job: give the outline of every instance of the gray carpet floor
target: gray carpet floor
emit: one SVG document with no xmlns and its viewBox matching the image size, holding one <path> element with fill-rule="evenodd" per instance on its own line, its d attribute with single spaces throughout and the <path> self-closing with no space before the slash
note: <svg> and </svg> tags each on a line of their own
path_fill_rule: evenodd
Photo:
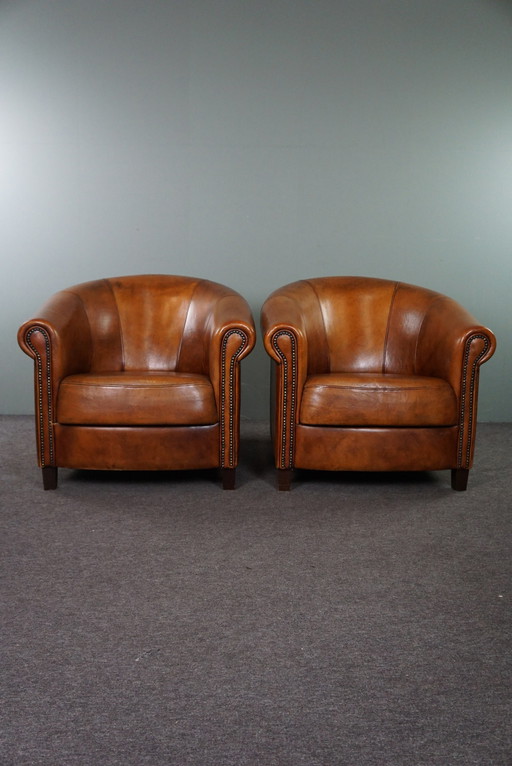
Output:
<svg viewBox="0 0 512 766">
<path fill-rule="evenodd" d="M 512 762 L 511 582 L 512 424 L 480 424 L 476 460 L 465 494 L 450 490 L 449 472 L 391 475 L 300 473 L 290 493 L 276 492 L 266 425 L 245 423 L 237 490 L 224 493 L 214 472 L 149 474 L 60 471 L 58 491 L 44 493 L 36 464 L 32 418 L 0 417 L 2 560 L 2 693 L 1 766 L 439 766 L 510 766 Z"/>
</svg>

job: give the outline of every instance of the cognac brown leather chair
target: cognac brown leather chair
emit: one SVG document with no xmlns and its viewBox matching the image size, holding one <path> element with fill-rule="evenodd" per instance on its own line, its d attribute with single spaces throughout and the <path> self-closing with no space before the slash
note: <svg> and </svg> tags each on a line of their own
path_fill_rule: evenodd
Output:
<svg viewBox="0 0 512 766">
<path fill-rule="evenodd" d="M 233 489 L 239 448 L 240 362 L 253 348 L 255 341 L 254 323 L 247 302 L 230 288 L 213 282 L 181 276 L 139 275 L 91 281 L 62 290 L 49 299 L 36 317 L 24 323 L 18 333 L 19 345 L 35 361 L 35 404 L 37 449 L 45 490 L 57 487 L 57 467 L 76 469 L 173 470 L 221 468 L 225 489 Z"/>
<path fill-rule="evenodd" d="M 493 333 L 479 324 L 462 306 L 444 295 L 412 285 L 380 279 L 353 277 L 334 277 L 298 281 L 276 290 L 266 301 L 261 311 L 265 348 L 274 362 L 273 444 L 280 489 L 289 489 L 293 468 L 344 471 L 424 471 L 451 469 L 453 489 L 465 490 L 474 454 L 479 367 L 493 355 L 496 341 Z"/>
</svg>

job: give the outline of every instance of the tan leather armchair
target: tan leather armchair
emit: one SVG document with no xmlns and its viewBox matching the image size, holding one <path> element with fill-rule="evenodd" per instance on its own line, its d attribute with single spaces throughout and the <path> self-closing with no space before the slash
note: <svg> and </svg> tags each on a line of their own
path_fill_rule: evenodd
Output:
<svg viewBox="0 0 512 766">
<path fill-rule="evenodd" d="M 79 469 L 172 470 L 222 468 L 224 489 L 233 489 L 238 458 L 240 407 L 240 362 L 252 349 L 255 342 L 254 324 L 248 304 L 238 293 L 218 283 L 183 276 L 141 275 L 98 280 L 80 284 L 58 292 L 47 301 L 36 317 L 22 324 L 17 337 L 22 350 L 34 359 L 37 452 L 45 489 L 56 489 L 58 467 Z"/>
<path fill-rule="evenodd" d="M 275 290 L 261 309 L 265 348 L 274 363 L 272 427 L 275 459 L 280 489 L 289 490 L 293 468 L 344 471 L 425 471 L 451 469 L 453 489 L 466 490 L 475 444 L 479 367 L 493 355 L 496 342 L 493 333 L 481 325 L 456 301 L 428 289 L 390 280 L 356 277 L 333 277 L 298 281 Z"/>
</svg>

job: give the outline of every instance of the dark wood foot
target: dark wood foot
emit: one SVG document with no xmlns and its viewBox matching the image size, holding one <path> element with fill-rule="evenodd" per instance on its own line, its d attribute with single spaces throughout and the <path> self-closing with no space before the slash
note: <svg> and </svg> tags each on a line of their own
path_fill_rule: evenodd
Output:
<svg viewBox="0 0 512 766">
<path fill-rule="evenodd" d="M 279 491 L 290 491 L 293 474 L 293 469 L 277 469 L 278 483 L 278 487 Z"/>
<path fill-rule="evenodd" d="M 221 470 L 223 490 L 234 490 L 235 488 L 236 468 L 222 468 Z"/>
<path fill-rule="evenodd" d="M 47 466 L 42 468 L 43 486 L 45 490 L 54 490 L 57 488 L 58 478 L 58 468 L 54 466 Z"/>
<path fill-rule="evenodd" d="M 469 473 L 469 469 L 457 468 L 459 469 L 452 469 L 451 474 L 451 485 L 453 490 L 460 491 L 465 491 L 467 488 Z"/>
</svg>

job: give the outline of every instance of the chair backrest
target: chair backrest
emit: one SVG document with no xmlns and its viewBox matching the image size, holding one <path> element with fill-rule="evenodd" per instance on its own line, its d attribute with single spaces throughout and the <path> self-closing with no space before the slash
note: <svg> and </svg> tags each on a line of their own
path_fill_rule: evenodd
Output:
<svg viewBox="0 0 512 766">
<path fill-rule="evenodd" d="M 152 274 L 110 278 L 80 284 L 62 291 L 75 295 L 80 301 L 87 317 L 91 335 L 92 358 L 90 364 L 90 372 L 122 370 L 178 370 L 202 373 L 207 373 L 207 317 L 215 300 L 224 295 L 232 295 L 233 291 L 217 283 L 190 277 Z"/>
<path fill-rule="evenodd" d="M 438 293 L 416 286 L 389 280 L 361 277 L 328 277 L 305 280 L 293 284 L 295 297 L 300 299 L 304 310 L 309 315 L 307 325 L 310 372 L 364 372 L 406 374 L 415 374 L 416 350 L 423 320 L 432 302 L 445 297 Z"/>
</svg>

